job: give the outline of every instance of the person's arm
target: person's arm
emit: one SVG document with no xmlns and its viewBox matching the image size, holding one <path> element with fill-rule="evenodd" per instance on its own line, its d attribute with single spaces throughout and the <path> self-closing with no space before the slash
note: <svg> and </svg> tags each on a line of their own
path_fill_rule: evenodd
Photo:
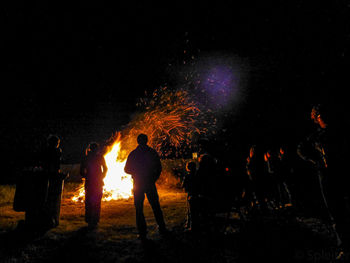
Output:
<svg viewBox="0 0 350 263">
<path fill-rule="evenodd" d="M 80 173 L 81 177 L 85 178 L 87 173 L 86 166 L 86 158 L 83 158 L 80 165 Z"/>
<path fill-rule="evenodd" d="M 157 181 L 158 180 L 160 176 L 162 171 L 162 167 L 159 155 L 158 154 L 155 150 L 154 152 L 155 156 L 155 181 Z"/>
<path fill-rule="evenodd" d="M 297 150 L 297 152 L 296 150 L 298 156 L 303 160 L 311 163 L 314 165 L 317 163 L 312 159 L 310 158 L 305 154 L 304 153 L 304 149 L 303 151 L 304 145 L 302 143 L 298 145 Z"/>
<path fill-rule="evenodd" d="M 125 173 L 129 174 L 133 174 L 132 159 L 132 153 L 130 153 L 127 159 L 124 169 Z"/>
<path fill-rule="evenodd" d="M 108 168 L 105 161 L 104 157 L 102 155 L 101 160 L 102 171 L 103 179 L 106 175 L 108 170 Z"/>
</svg>

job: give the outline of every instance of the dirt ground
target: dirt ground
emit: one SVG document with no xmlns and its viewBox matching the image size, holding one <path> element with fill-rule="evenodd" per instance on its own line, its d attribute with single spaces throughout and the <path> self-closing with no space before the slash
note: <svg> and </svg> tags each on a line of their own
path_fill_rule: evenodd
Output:
<svg viewBox="0 0 350 263">
<path fill-rule="evenodd" d="M 58 227 L 49 231 L 43 236 L 29 237 L 16 230 L 18 221 L 24 219 L 24 213 L 12 211 L 14 186 L 0 186 L 1 199 L 0 204 L 0 262 L 249 262 L 265 260 L 280 262 L 329 262 L 334 259 L 339 251 L 335 248 L 332 236 L 322 224 L 315 219 L 300 218 L 297 220 L 286 213 L 277 215 L 271 214 L 257 217 L 253 220 L 243 220 L 237 213 L 233 213 L 228 221 L 224 221 L 224 217 L 217 217 L 215 224 L 208 227 L 208 231 L 195 235 L 184 231 L 183 227 L 187 211 L 186 194 L 178 190 L 160 189 L 159 192 L 161 205 L 170 234 L 167 238 L 161 237 L 158 233 L 152 211 L 146 199 L 145 214 L 148 225 L 150 242 L 143 244 L 137 238 L 137 232 L 135 226 L 135 212 L 132 199 L 106 202 L 102 204 L 100 227 L 94 231 L 88 230 L 84 221 L 84 204 L 74 202 L 70 200 L 77 185 L 72 183 L 66 185 L 62 200 L 60 223 Z M 349 254 L 345 252 L 342 262 L 350 261 Z"/>
</svg>

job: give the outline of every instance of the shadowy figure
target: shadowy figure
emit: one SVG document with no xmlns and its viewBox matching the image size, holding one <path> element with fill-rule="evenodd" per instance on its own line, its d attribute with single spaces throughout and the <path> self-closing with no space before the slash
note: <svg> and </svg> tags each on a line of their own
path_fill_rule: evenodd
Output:
<svg viewBox="0 0 350 263">
<path fill-rule="evenodd" d="M 161 235 L 166 235 L 168 232 L 165 225 L 162 211 L 160 206 L 158 192 L 155 184 L 161 174 L 162 168 L 159 156 L 155 150 L 147 145 L 148 139 L 147 135 L 141 133 L 137 138 L 138 145 L 136 149 L 131 152 L 128 157 L 124 168 L 125 172 L 132 175 L 134 186 L 133 185 L 134 202 L 136 213 L 136 223 L 139 234 L 139 238 L 143 241 L 147 240 L 147 226 L 143 211 L 145 193 L 153 211 Z"/>
<path fill-rule="evenodd" d="M 310 185 L 311 194 L 313 194 L 313 215 L 321 219 L 332 229 L 336 239 L 337 245 L 340 246 L 342 242 L 336 230 L 335 225 L 336 221 L 332 213 L 340 211 L 334 207 L 330 206 L 331 203 L 339 205 L 341 210 L 344 210 L 343 202 L 339 196 L 341 180 L 339 182 L 339 171 L 337 166 L 339 161 L 338 155 L 340 155 L 339 146 L 335 138 L 336 134 L 331 134 L 328 127 L 327 112 L 323 109 L 321 105 L 317 105 L 312 108 L 311 115 L 312 120 L 316 126 L 316 130 L 303 141 L 298 146 L 297 152 L 300 158 L 309 163 L 313 167 L 314 174 L 308 175 L 314 178 L 313 185 Z"/>
<path fill-rule="evenodd" d="M 264 161 L 264 154 L 261 146 L 251 145 L 249 153 L 249 157 L 247 158 L 246 169 L 249 181 L 248 185 L 249 185 L 248 189 L 251 191 L 254 191 L 256 200 L 255 201 L 255 205 L 256 207 L 265 211 L 267 210 L 267 204 L 268 190 L 267 192 L 268 184 L 268 179 L 265 172 Z M 255 196 L 252 194 L 252 199 Z"/>
<path fill-rule="evenodd" d="M 195 179 L 196 171 L 196 163 L 192 161 L 191 161 L 186 164 L 186 170 L 187 172 L 184 177 L 183 180 L 182 186 L 187 194 L 187 215 L 185 227 L 186 229 L 191 230 L 192 220 L 191 221 L 191 216 L 190 201 L 193 195 L 193 180 Z"/>
<path fill-rule="evenodd" d="M 252 145 L 249 150 L 249 155 L 246 160 L 246 172 L 247 176 L 245 181 L 244 179 L 244 183 L 245 191 L 244 190 L 245 195 L 244 197 L 250 207 L 254 207 L 259 204 L 259 203 L 257 199 L 257 177 L 256 179 L 257 173 L 255 165 L 254 167 L 254 162 L 256 157 L 255 155 L 255 151 L 256 145 Z"/>
<path fill-rule="evenodd" d="M 39 153 L 35 165 L 25 168 L 16 186 L 16 190 L 13 207 L 15 211 L 25 211 L 25 221 L 19 223 L 19 228 L 23 227 L 28 231 L 44 233 L 49 229 L 58 226 L 59 222 L 60 211 L 62 190 L 63 190 L 63 180 L 68 176 L 60 172 L 60 165 L 62 153 L 61 149 L 59 148 L 60 140 L 57 136 L 50 135 L 47 141 L 47 146 Z"/>
<path fill-rule="evenodd" d="M 81 163 L 80 169 L 80 173 L 83 178 L 85 178 L 85 220 L 88 224 L 88 228 L 96 228 L 98 224 L 100 219 L 101 201 L 103 193 L 103 188 L 104 184 L 103 180 L 106 174 L 108 169 L 106 165 L 105 160 L 102 154 L 98 151 L 99 145 L 96 143 L 90 143 L 87 149 L 84 157 Z"/>
<path fill-rule="evenodd" d="M 282 148 L 274 148 L 273 150 L 269 150 L 265 153 L 264 158 L 266 163 L 267 169 L 269 176 L 269 185 L 268 189 L 269 195 L 269 201 L 273 209 L 280 209 L 291 205 L 291 198 L 290 193 L 288 187 L 286 183 L 286 173 L 284 163 L 284 152 Z"/>
<path fill-rule="evenodd" d="M 283 207 L 288 207 L 292 206 L 292 197 L 290 189 L 289 183 L 291 172 L 290 165 L 289 167 L 288 157 L 286 153 L 286 149 L 284 147 L 280 147 L 278 154 L 277 152 L 278 159 L 277 164 L 276 171 L 278 175 L 278 192 L 280 201 Z"/>
<path fill-rule="evenodd" d="M 192 196 L 190 200 L 191 222 L 192 220 L 191 229 L 193 232 L 197 232 L 201 229 L 203 225 L 207 224 L 210 211 L 210 207 L 215 206 L 216 199 L 215 196 L 216 185 L 215 178 L 217 171 L 216 159 L 210 154 L 209 145 L 209 141 L 203 139 L 199 141 L 199 151 L 200 155 L 199 160 L 199 166 L 197 171 L 193 179 Z"/>
<path fill-rule="evenodd" d="M 267 202 L 269 209 L 273 210 L 278 208 L 279 207 L 278 202 L 278 183 L 275 167 L 277 163 L 277 157 L 274 153 L 273 154 L 271 149 L 269 149 L 264 153 L 265 169 L 267 175 L 265 188 L 266 192 Z"/>
<path fill-rule="evenodd" d="M 40 158 L 42 163 L 43 171 L 47 174 L 48 178 L 48 190 L 46 203 L 45 207 L 46 211 L 46 226 L 50 228 L 55 227 L 59 225 L 59 221 L 61 202 L 62 195 L 64 183 L 64 179 L 66 179 L 68 175 L 61 172 L 60 166 L 62 151 L 59 147 L 60 143 L 60 139 L 56 136 L 51 135 L 48 139 L 48 144 L 46 148 L 42 153 Z"/>
</svg>

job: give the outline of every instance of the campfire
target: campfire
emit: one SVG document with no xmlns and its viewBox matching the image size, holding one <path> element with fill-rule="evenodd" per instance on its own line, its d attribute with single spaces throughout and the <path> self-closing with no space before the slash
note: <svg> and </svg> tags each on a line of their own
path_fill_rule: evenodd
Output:
<svg viewBox="0 0 350 263">
<path fill-rule="evenodd" d="M 106 201 L 129 198 L 132 194 L 133 181 L 130 175 L 124 173 L 124 168 L 127 156 L 137 145 L 136 140 L 137 136 L 141 133 L 147 134 L 149 140 L 148 144 L 158 152 L 163 157 L 174 156 L 181 156 L 191 147 L 192 139 L 199 134 L 206 134 L 216 129 L 216 120 L 211 110 L 202 111 L 194 99 L 196 96 L 184 88 L 175 90 L 165 87 L 161 87 L 154 92 L 150 98 L 145 99 L 141 99 L 137 106 L 142 110 L 135 115 L 128 125 L 124 128 L 122 132 L 118 133 L 111 146 L 109 146 L 104 157 L 108 168 L 108 172 L 104 180 L 104 191 L 102 200 Z M 72 199 L 74 201 L 84 201 L 84 187 L 83 184 Z"/>
<path fill-rule="evenodd" d="M 120 135 L 115 141 L 114 141 L 112 145 L 107 148 L 107 151 L 104 156 L 108 170 L 104 182 L 103 196 L 102 200 L 105 201 L 124 199 L 129 199 L 132 195 L 133 182 L 131 176 L 131 175 L 124 173 L 124 168 L 126 160 L 121 160 L 121 144 Z M 72 200 L 76 202 L 80 202 L 84 201 L 85 192 L 83 183 L 77 192 L 73 197 Z"/>
</svg>

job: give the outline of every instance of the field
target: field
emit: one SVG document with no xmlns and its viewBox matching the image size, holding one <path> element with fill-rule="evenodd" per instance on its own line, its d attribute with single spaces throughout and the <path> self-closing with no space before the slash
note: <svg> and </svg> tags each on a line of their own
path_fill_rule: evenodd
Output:
<svg viewBox="0 0 350 263">
<path fill-rule="evenodd" d="M 73 203 L 70 199 L 79 185 L 71 182 L 65 185 L 61 210 L 60 225 L 43 236 L 31 238 L 21 235 L 15 229 L 18 221 L 24 219 L 24 213 L 13 211 L 12 207 L 15 188 L 13 185 L 0 186 L 0 262 L 249 262 L 262 259 L 276 260 L 280 262 L 323 262 L 327 259 L 334 258 L 337 252 L 332 245 L 332 238 L 316 219 L 305 219 L 298 222 L 285 215 L 260 217 L 253 222 L 247 222 L 243 225 L 237 214 L 232 214 L 231 223 L 224 228 L 218 223 L 216 228 L 211 228 L 211 231 L 197 235 L 190 234 L 183 231 L 183 226 L 186 215 L 186 195 L 179 190 L 159 189 L 160 200 L 167 225 L 171 233 L 169 237 L 163 238 L 158 234 L 152 211 L 146 200 L 145 203 L 145 213 L 149 231 L 149 237 L 152 241 L 145 245 L 138 240 L 135 225 L 135 213 L 132 199 L 106 202 L 102 204 L 101 220 L 99 228 L 94 231 L 88 230 L 84 221 L 84 203 Z"/>
</svg>

